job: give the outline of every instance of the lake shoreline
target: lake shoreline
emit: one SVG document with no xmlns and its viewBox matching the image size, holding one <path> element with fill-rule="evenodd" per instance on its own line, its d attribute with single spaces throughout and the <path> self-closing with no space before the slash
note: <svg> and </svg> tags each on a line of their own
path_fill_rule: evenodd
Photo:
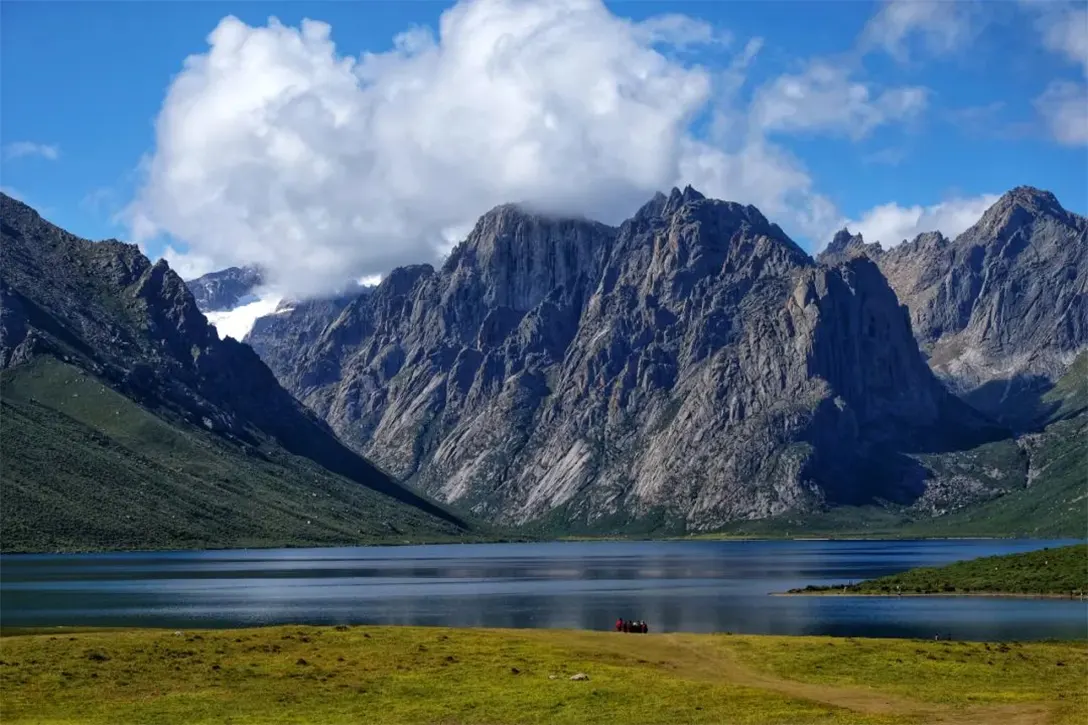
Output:
<svg viewBox="0 0 1088 725">
<path fill-rule="evenodd" d="M 595 543 L 678 543 L 749 542 L 753 543 L 774 542 L 871 542 L 875 543 L 906 542 L 1035 541 L 1055 541 L 1049 537 L 1030 537 L 1011 534 L 1007 536 L 898 536 L 894 535 L 790 536 L 760 535 L 703 535 L 652 537 L 624 536 L 559 536 L 548 538 L 536 538 L 526 534 L 521 536 L 423 540 L 400 540 L 305 544 L 293 543 L 244 546 L 224 545 L 184 548 L 103 548 L 75 546 L 51 549 L 36 549 L 0 550 L 0 558 L 73 555 L 151 554 L 192 553 L 234 551 L 321 550 L 353 548 L 367 549 L 386 548 L 494 545 L 508 544 Z"/>
<path fill-rule="evenodd" d="M 848 592 L 828 590 L 822 591 L 777 592 L 769 595 L 779 597 L 860 597 L 883 598 L 916 598 L 935 597 L 958 598 L 996 598 L 1029 599 L 1082 600 L 1088 599 L 1087 595 L 1078 595 L 1047 593 L 976 592 L 962 592 L 900 593 Z"/>
<path fill-rule="evenodd" d="M 842 584 L 793 588 L 783 594 L 794 596 L 953 597 L 1085 600 L 1088 588 L 1085 566 L 1088 562 L 1088 544 L 1079 543 L 1055 548 L 1045 547 L 1039 550 L 967 559 L 936 567 L 917 567 L 895 574 Z"/>
</svg>

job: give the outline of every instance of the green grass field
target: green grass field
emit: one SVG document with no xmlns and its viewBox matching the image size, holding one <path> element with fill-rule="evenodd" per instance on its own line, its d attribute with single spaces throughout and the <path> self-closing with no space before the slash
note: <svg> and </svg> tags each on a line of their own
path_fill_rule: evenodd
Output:
<svg viewBox="0 0 1088 725">
<path fill-rule="evenodd" d="M 633 635 L 585 631 L 288 626 L 259 629 L 175 632 L 158 630 L 49 631 L 0 637 L 0 721 L 6 723 L 234 723 L 388 723 L 483 724 L 548 723 L 790 723 L 1018 723 L 1082 723 L 1087 712 L 1088 645 L 1084 642 L 1003 644 L 826 638 L 663 634 Z M 571 681 L 574 673 L 587 673 L 589 681 Z"/>
<path fill-rule="evenodd" d="M 1025 553 L 986 557 L 958 562 L 940 567 L 923 567 L 846 586 L 828 587 L 808 587 L 802 590 L 792 590 L 793 593 L 813 593 L 830 592 L 848 594 L 987 594 L 1080 595 L 1088 592 L 1088 543 L 1052 549 L 1048 548 Z"/>
</svg>

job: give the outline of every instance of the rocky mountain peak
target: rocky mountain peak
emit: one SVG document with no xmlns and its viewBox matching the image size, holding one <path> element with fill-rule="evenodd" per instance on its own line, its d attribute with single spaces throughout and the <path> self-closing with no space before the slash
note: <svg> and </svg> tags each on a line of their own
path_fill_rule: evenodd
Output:
<svg viewBox="0 0 1088 725">
<path fill-rule="evenodd" d="M 1023 185 L 1014 188 L 1005 193 L 994 206 L 1014 203 L 1036 212 L 1048 210 L 1052 212 L 1063 213 L 1065 211 L 1054 194 L 1047 190 L 1042 190 L 1031 186 Z"/>
<path fill-rule="evenodd" d="M 705 196 L 689 185 L 682 190 L 675 186 L 668 195 L 658 192 L 633 215 L 631 221 L 637 223 L 643 223 L 658 219 L 667 218 L 681 209 L 684 205 L 704 200 Z"/>
<path fill-rule="evenodd" d="M 187 282 L 187 286 L 192 293 L 201 311 L 206 312 L 231 310 L 249 301 L 254 290 L 264 284 L 264 276 L 260 268 L 252 266 L 232 267 L 209 273 Z"/>
<path fill-rule="evenodd" d="M 848 228 L 844 227 L 835 234 L 826 251 L 830 253 L 840 253 L 845 252 L 850 249 L 860 247 L 864 245 L 863 235 L 859 234 L 851 234 Z"/>
<path fill-rule="evenodd" d="M 1029 226 L 1042 219 L 1051 219 L 1066 224 L 1075 225 L 1075 216 L 1063 208 L 1053 193 L 1028 186 L 1019 186 L 1005 193 L 985 212 L 980 220 L 964 234 L 968 237 L 991 240 L 1002 240 L 1008 238 L 1024 227 Z"/>
<path fill-rule="evenodd" d="M 953 388 L 978 408 L 1015 427 L 1030 426 L 1032 406 L 1024 404 L 1062 374 L 1078 352 L 1088 346 L 1088 220 L 1063 208 L 1052 193 L 1023 185 L 1007 192 L 985 212 L 979 221 L 952 241 L 934 231 L 892 248 L 879 257 L 878 263 L 900 300 L 910 309 L 912 328 L 933 369 Z"/>
<path fill-rule="evenodd" d="M 770 223 L 756 206 L 708 198 L 689 185 L 682 190 L 674 187 L 668 196 L 659 192 L 638 210 L 628 223 L 643 224 L 650 222 L 670 222 L 683 224 L 716 219 L 717 225 L 732 228 L 747 227 L 759 233 L 785 237 L 778 225 Z"/>
<path fill-rule="evenodd" d="M 705 196 L 688 184 L 683 190 L 674 187 L 666 201 L 663 213 L 665 215 L 674 213 L 687 204 L 705 200 Z"/>
<path fill-rule="evenodd" d="M 949 247 L 951 241 L 939 231 L 932 231 L 919 234 L 912 240 L 904 240 L 900 245 L 889 248 L 889 254 L 894 254 L 900 256 L 921 254 L 927 252 L 936 253 Z"/>
<path fill-rule="evenodd" d="M 832 240 L 828 245 L 817 257 L 818 261 L 827 265 L 839 264 L 863 255 L 872 258 L 878 258 L 884 251 L 879 242 L 865 244 L 862 234 L 851 234 L 848 228 L 844 227 L 835 234 Z"/>
<path fill-rule="evenodd" d="M 455 248 L 443 268 L 443 274 L 454 281 L 448 293 L 484 301 L 486 305 L 500 306 L 522 311 L 531 309 L 553 290 L 560 288 L 570 294 L 577 288 L 581 297 L 607 252 L 616 230 L 611 227 L 582 218 L 565 218 L 533 213 L 518 205 L 504 205 L 491 210 L 480 219 L 466 240 Z"/>
<path fill-rule="evenodd" d="M 613 253 L 607 263 L 600 291 L 610 293 L 619 285 L 650 291 L 663 305 L 680 308 L 697 289 L 707 289 L 723 277 L 743 277 L 752 283 L 760 277 L 777 274 L 791 268 L 812 265 L 812 259 L 776 225 L 770 223 L 755 206 L 706 198 L 688 186 L 683 192 L 675 188 L 670 196 L 658 195 L 620 227 Z"/>
<path fill-rule="evenodd" d="M 490 232 L 509 229 L 521 223 L 545 216 L 534 212 L 524 205 L 515 203 L 505 203 L 492 208 L 481 216 L 477 221 L 469 236 L 469 240 L 484 237 Z"/>
</svg>

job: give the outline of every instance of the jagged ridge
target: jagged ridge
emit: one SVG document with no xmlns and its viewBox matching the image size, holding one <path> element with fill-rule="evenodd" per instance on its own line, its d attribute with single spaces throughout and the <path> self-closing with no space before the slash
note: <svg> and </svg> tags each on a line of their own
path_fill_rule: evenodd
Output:
<svg viewBox="0 0 1088 725">
<path fill-rule="evenodd" d="M 883 251 L 879 244 L 864 245 L 860 237 L 829 247 L 820 260 L 831 264 L 847 255 L 865 254 L 877 262 L 900 300 L 910 309 L 912 329 L 936 373 L 976 407 L 1019 429 L 1029 429 L 1037 423 L 1032 414 L 1041 396 L 1063 374 L 1079 352 L 1088 348 L 1088 220 L 1063 208 L 1052 193 L 1022 185 L 1003 195 L 977 223 L 951 241 L 938 232 L 925 233 L 910 241 Z"/>
<path fill-rule="evenodd" d="M 911 335 L 909 320 L 873 262 L 860 258 L 836 269 L 818 265 L 754 207 L 706 199 L 691 187 L 656 196 L 619 228 L 537 215 L 509 205 L 486 214 L 440 270 L 424 267 L 396 271 L 370 295 L 344 305 L 295 360 L 272 363 L 281 380 L 357 448 L 427 492 L 510 523 L 559 519 L 561 526 L 617 527 L 635 520 L 671 520 L 693 529 L 712 529 L 727 521 L 878 499 L 910 502 L 925 490 L 924 472 L 907 454 L 969 444 L 996 434 L 980 417 L 947 393 L 931 374 Z M 278 343 L 258 326 L 249 339 L 258 352 Z M 278 327 L 290 326 L 290 314 L 279 316 Z M 307 318 L 308 335 L 319 326 Z"/>
</svg>

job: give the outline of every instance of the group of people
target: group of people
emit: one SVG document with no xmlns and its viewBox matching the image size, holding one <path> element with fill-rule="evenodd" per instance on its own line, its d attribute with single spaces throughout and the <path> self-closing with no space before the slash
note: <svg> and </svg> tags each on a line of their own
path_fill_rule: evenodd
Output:
<svg viewBox="0 0 1088 725">
<path fill-rule="evenodd" d="M 631 621 L 620 618 L 616 620 L 615 628 L 617 632 L 632 633 L 648 633 L 648 625 L 643 621 Z"/>
</svg>

